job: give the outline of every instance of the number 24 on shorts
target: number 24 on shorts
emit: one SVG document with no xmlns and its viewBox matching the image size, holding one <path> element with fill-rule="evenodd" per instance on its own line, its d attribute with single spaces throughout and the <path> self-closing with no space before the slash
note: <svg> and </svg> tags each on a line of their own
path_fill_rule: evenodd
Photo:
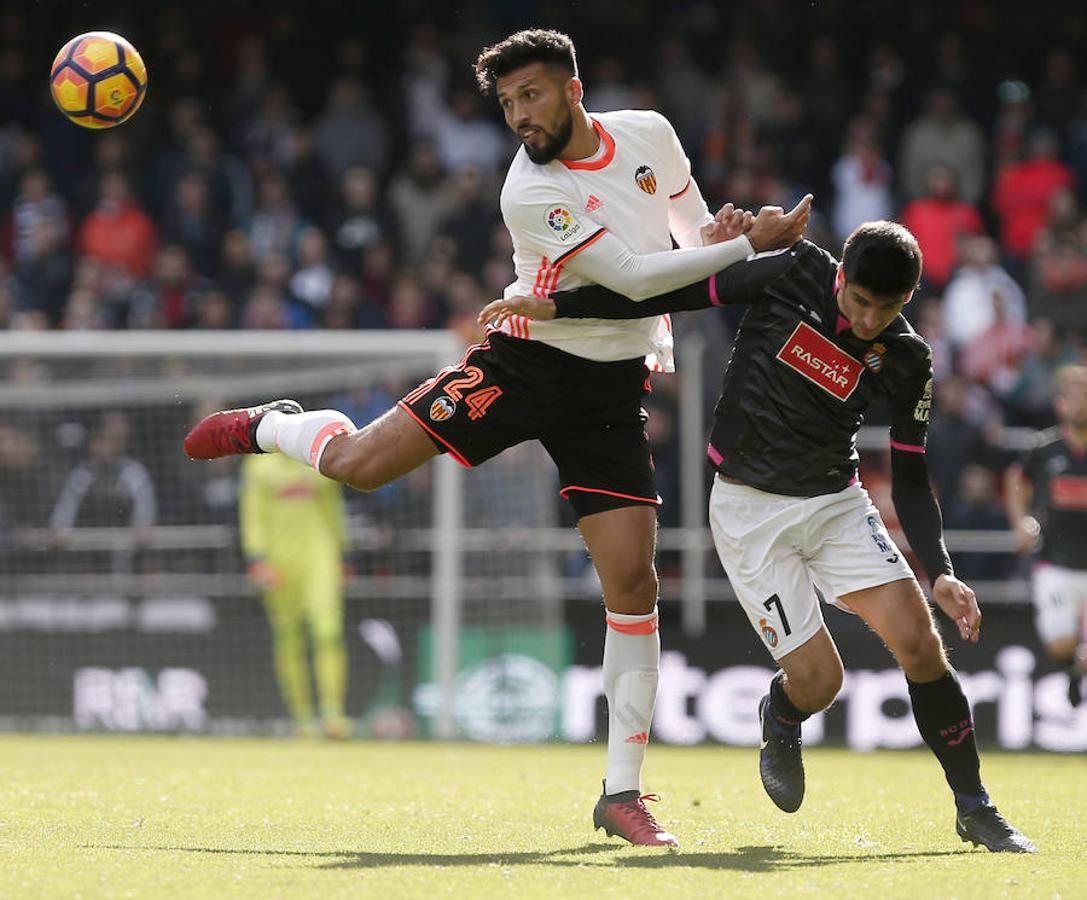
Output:
<svg viewBox="0 0 1087 900">
<path fill-rule="evenodd" d="M 465 376 L 453 379 L 446 384 L 444 388 L 445 393 L 455 401 L 459 401 L 463 399 L 468 408 L 470 420 L 474 421 L 484 417 L 489 407 L 504 393 L 499 385 L 491 385 L 474 390 L 466 394 L 462 392 L 476 387 L 483 379 L 483 371 L 475 366 L 468 366 L 464 368 Z"/>
</svg>

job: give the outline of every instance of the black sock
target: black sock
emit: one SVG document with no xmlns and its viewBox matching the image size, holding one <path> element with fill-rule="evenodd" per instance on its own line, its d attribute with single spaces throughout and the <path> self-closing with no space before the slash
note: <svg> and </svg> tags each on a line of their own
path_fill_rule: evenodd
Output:
<svg viewBox="0 0 1087 900">
<path fill-rule="evenodd" d="M 799 730 L 800 723 L 810 717 L 811 713 L 803 711 L 796 707 L 789 698 L 785 691 L 783 683 L 785 673 L 779 670 L 771 681 L 770 692 L 770 708 L 775 725 L 781 726 L 780 730 Z"/>
<path fill-rule="evenodd" d="M 944 770 L 947 782 L 956 796 L 956 801 L 962 811 L 968 811 L 970 807 L 979 805 L 988 799 L 980 778 L 980 765 L 970 707 L 954 669 L 949 668 L 945 675 L 932 682 L 919 683 L 907 680 L 915 721 L 925 742 L 936 756 Z"/>
</svg>

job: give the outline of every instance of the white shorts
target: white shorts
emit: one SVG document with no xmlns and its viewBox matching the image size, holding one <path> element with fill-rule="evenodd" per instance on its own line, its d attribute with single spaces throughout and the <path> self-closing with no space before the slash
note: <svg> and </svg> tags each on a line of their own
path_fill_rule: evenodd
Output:
<svg viewBox="0 0 1087 900">
<path fill-rule="evenodd" d="M 878 511 L 861 485 L 854 484 L 837 493 L 806 498 L 768 493 L 749 486 L 733 484 L 716 477 L 710 498 L 709 519 L 716 549 L 730 581 L 753 627 L 776 660 L 801 646 L 820 630 L 823 620 L 816 587 L 826 600 L 850 612 L 839 598 L 851 592 L 915 576 L 888 533 Z"/>
<path fill-rule="evenodd" d="M 1087 600 L 1087 571 L 1071 569 L 1043 562 L 1034 568 L 1032 577 L 1036 627 L 1040 639 L 1047 644 L 1059 639 L 1079 636 L 1081 632 L 1081 622 Z"/>
</svg>

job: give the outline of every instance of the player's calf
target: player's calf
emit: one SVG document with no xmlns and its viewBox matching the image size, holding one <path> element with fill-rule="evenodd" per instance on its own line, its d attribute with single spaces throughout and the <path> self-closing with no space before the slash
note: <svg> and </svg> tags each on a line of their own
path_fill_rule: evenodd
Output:
<svg viewBox="0 0 1087 900">
<path fill-rule="evenodd" d="M 358 431 L 353 431 L 343 438 L 329 442 L 321 457 L 319 471 L 325 476 L 361 491 L 375 490 L 392 482 L 423 464 L 438 454 L 438 449 L 431 437 L 399 407 L 394 407 Z"/>
</svg>

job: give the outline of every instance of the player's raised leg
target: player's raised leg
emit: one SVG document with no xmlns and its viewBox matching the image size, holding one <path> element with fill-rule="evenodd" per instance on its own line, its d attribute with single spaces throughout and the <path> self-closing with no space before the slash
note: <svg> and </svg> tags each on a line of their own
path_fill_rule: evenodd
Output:
<svg viewBox="0 0 1087 900">
<path fill-rule="evenodd" d="M 422 427 L 400 407 L 394 407 L 360 430 L 341 412 L 327 409 L 305 412 L 294 400 L 279 400 L 253 407 L 220 411 L 204 417 L 184 439 L 184 450 L 192 459 L 208 459 L 243 453 L 281 452 L 316 469 L 326 476 L 360 490 L 374 490 L 402 476 L 438 454 L 438 447 Z"/>
<path fill-rule="evenodd" d="M 581 517 L 578 524 L 604 589 L 606 628 L 603 664 L 603 677 L 609 717 L 608 764 L 603 793 L 594 810 L 594 826 L 639 845 L 678 846 L 677 839 L 662 828 L 645 806 L 645 800 L 656 796 L 641 794 L 640 773 L 648 742 L 659 676 L 660 646 L 657 609 L 658 582 L 653 563 L 656 531 L 656 512 L 653 506 L 640 505 L 608 510 Z"/>
<path fill-rule="evenodd" d="M 997 852 L 1032 853 L 1038 851 L 1033 843 L 1004 819 L 992 803 L 982 783 L 971 710 L 955 671 L 948 663 L 942 641 L 936 630 L 930 609 L 915 579 L 909 578 L 843 595 L 839 599 L 864 619 L 890 649 L 906 676 L 914 715 L 920 733 L 942 766 L 956 803 L 956 829 L 961 839 Z M 939 582 L 949 576 L 940 576 L 935 591 L 944 589 Z"/>
</svg>

